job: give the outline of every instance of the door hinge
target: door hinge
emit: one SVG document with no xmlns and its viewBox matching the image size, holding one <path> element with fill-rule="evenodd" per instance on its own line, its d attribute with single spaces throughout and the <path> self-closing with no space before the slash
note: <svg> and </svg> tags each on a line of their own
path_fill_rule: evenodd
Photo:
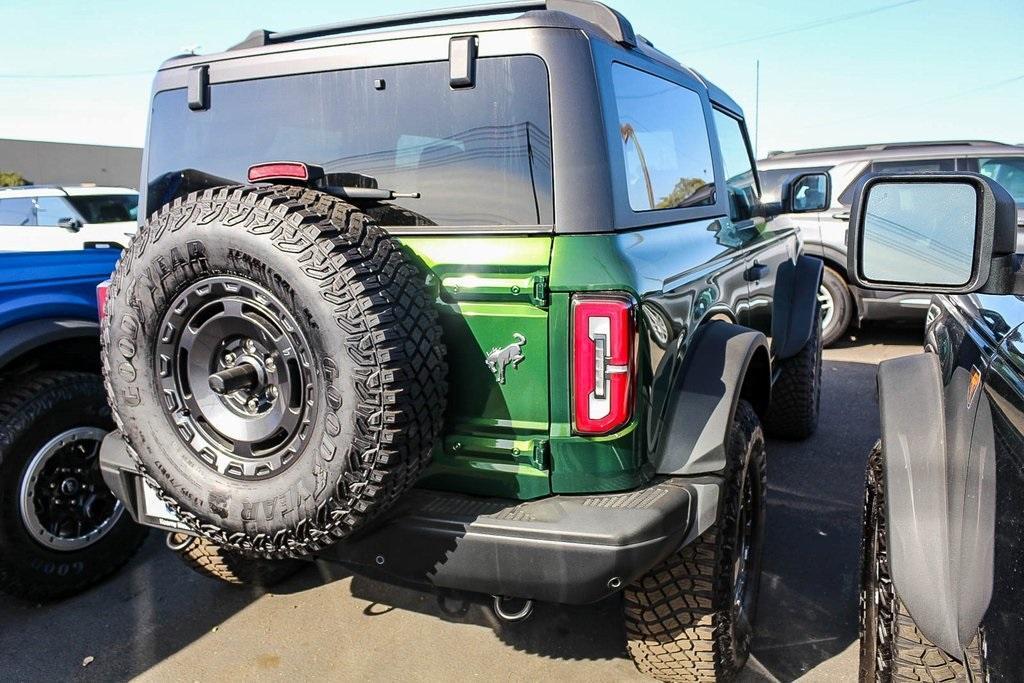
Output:
<svg viewBox="0 0 1024 683">
<path fill-rule="evenodd" d="M 535 306 L 541 308 L 546 308 L 550 302 L 550 292 L 548 288 L 548 277 L 542 275 L 532 276 L 532 286 L 531 303 Z"/>
</svg>

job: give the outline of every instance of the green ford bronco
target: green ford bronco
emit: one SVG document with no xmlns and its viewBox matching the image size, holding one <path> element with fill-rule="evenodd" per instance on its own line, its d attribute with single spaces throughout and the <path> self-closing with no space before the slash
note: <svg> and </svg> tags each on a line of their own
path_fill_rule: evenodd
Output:
<svg viewBox="0 0 1024 683">
<path fill-rule="evenodd" d="M 629 650 L 640 669 L 662 679 L 729 679 L 743 664 L 751 642 L 765 515 L 765 435 L 803 439 L 817 426 L 821 371 L 818 261 L 802 256 L 799 235 L 772 216 L 820 208 L 828 194 L 827 176 L 807 173 L 788 180 L 780 203 L 762 204 L 742 111 L 726 94 L 637 35 L 624 17 L 603 5 L 582 0 L 547 0 L 472 7 L 281 32 L 258 31 L 224 54 L 177 57 L 163 64 L 155 80 L 142 183 L 145 221 L 112 276 L 103 324 L 105 381 L 119 430 L 104 441 L 101 458 L 105 478 L 137 521 L 169 530 L 169 544 L 198 570 L 232 582 L 271 581 L 311 557 L 339 561 L 363 574 L 494 596 L 495 611 L 506 620 L 524 617 L 533 600 L 580 604 L 621 593 Z"/>
</svg>

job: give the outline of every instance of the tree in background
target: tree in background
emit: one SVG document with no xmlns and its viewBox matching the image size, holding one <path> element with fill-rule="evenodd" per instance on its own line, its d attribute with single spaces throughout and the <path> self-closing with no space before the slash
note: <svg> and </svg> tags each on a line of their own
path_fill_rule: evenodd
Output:
<svg viewBox="0 0 1024 683">
<path fill-rule="evenodd" d="M 28 181 L 20 174 L 16 172 L 0 171 L 0 187 L 10 187 L 27 185 Z"/>
</svg>

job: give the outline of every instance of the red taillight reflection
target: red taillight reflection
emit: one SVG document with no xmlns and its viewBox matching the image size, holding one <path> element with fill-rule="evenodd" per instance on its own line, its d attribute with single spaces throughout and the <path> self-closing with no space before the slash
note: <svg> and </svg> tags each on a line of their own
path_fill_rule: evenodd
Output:
<svg viewBox="0 0 1024 683">
<path fill-rule="evenodd" d="M 574 430 L 581 434 L 603 434 L 623 425 L 630 419 L 632 412 L 633 360 L 633 345 L 634 333 L 631 301 L 624 296 L 610 295 L 579 295 L 573 298 L 573 354 L 572 361 Z"/>
<path fill-rule="evenodd" d="M 297 162 L 272 162 L 268 163 L 258 164 L 249 167 L 247 177 L 250 182 L 287 179 L 305 181 L 310 180 L 310 172 L 308 167 L 305 163 Z"/>
<path fill-rule="evenodd" d="M 102 319 L 106 316 L 106 306 L 108 290 L 110 283 L 109 279 L 97 284 L 96 291 L 96 295 L 99 318 Z"/>
</svg>

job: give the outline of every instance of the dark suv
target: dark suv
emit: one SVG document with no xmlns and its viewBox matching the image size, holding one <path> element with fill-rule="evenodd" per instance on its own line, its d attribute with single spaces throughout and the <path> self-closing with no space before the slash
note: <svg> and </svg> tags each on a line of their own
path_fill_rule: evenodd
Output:
<svg viewBox="0 0 1024 683">
<path fill-rule="evenodd" d="M 258 31 L 224 54 L 172 58 L 156 75 L 142 186 L 145 223 L 114 272 L 103 326 L 105 374 L 120 434 L 106 439 L 101 457 L 107 479 L 139 521 L 172 530 L 169 543 L 198 570 L 236 583 L 277 578 L 302 557 L 333 558 L 367 574 L 489 594 L 502 619 L 525 618 L 533 599 L 581 604 L 621 593 L 630 651 L 641 670 L 668 681 L 732 677 L 748 656 L 765 519 L 765 442 L 761 425 L 782 438 L 805 438 L 817 424 L 821 371 L 818 260 L 802 256 L 798 233 L 767 218 L 793 208 L 787 198 L 827 184 L 822 173 L 792 179 L 780 204 L 762 203 L 742 111 L 724 92 L 645 42 L 622 15 L 596 2 L 548 0 L 423 13 L 284 32 Z M 511 13 L 516 17 L 454 25 L 424 23 Z"/>
<path fill-rule="evenodd" d="M 824 318 L 823 342 L 827 347 L 842 337 L 852 322 L 867 319 L 923 319 L 931 298 L 908 292 L 864 289 L 853 286 L 846 269 L 846 240 L 854 189 L 862 178 L 871 173 L 975 171 L 1002 184 L 1011 194 L 1016 202 L 1019 221 L 1024 225 L 1024 147 L 984 141 L 947 141 L 880 144 L 775 152 L 757 163 L 765 198 L 777 197 L 783 182 L 797 172 L 826 172 L 830 175 L 834 196 L 830 206 L 824 210 L 790 218 L 801 228 L 807 253 L 823 259 L 825 266 L 821 296 Z"/>
<path fill-rule="evenodd" d="M 935 298 L 929 310 L 924 354 L 883 362 L 877 372 L 882 438 L 868 460 L 864 521 L 861 608 L 861 681 L 1020 681 L 1024 628 L 1020 597 L 1024 584 L 1024 556 L 1019 545 L 1024 521 L 1024 342 L 1022 334 L 1024 279 L 1018 252 L 1015 200 L 1001 185 L 975 172 L 868 176 L 857 184 L 852 202 L 849 271 L 854 282 L 868 288 L 891 287 Z"/>
</svg>

